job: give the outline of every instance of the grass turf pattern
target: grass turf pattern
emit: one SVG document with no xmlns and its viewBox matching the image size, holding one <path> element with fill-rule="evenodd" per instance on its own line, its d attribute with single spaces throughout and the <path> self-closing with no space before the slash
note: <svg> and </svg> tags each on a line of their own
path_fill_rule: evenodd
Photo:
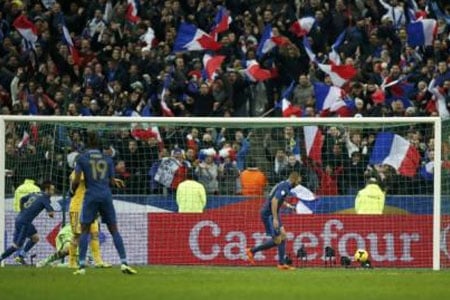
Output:
<svg viewBox="0 0 450 300">
<path fill-rule="evenodd" d="M 43 268 L 39 269 L 28 267 L 7 266 L 0 269 L 0 300 L 54 299 L 75 300 L 126 299 L 191 299 L 195 300 L 246 299 L 325 299 L 333 300 L 348 299 L 406 300 L 419 299 L 450 299 L 450 270 L 437 271 L 418 269 L 368 269 L 352 268 L 348 269 L 338 268 L 300 268 L 293 271 L 281 271 L 275 268 L 261 267 L 233 267 L 159 266 L 137 267 L 138 274 L 133 276 L 122 275 L 118 266 L 108 269 L 97 269 L 89 268 L 84 276 L 72 276 L 73 270 L 61 268 Z"/>
</svg>

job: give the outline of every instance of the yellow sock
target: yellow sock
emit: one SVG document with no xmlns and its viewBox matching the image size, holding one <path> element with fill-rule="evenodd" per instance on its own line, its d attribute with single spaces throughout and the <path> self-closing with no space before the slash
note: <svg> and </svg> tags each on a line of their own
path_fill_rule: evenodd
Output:
<svg viewBox="0 0 450 300">
<path fill-rule="evenodd" d="M 76 244 L 72 242 L 69 247 L 69 266 L 71 266 L 73 267 L 77 265 L 77 246 Z"/>
<path fill-rule="evenodd" d="M 96 265 L 98 264 L 102 264 L 103 262 L 101 256 L 100 245 L 99 241 L 98 234 L 91 234 L 90 247 L 93 258 Z"/>
</svg>

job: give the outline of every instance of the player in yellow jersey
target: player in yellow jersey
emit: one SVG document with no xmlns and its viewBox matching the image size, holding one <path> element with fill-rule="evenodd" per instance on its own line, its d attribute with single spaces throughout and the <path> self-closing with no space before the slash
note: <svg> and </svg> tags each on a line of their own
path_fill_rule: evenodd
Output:
<svg viewBox="0 0 450 300">
<path fill-rule="evenodd" d="M 86 191 L 85 183 L 83 174 L 82 173 L 80 183 L 75 191 L 73 191 L 69 208 L 69 217 L 73 235 L 72 242 L 69 248 L 69 268 L 77 268 L 77 251 L 78 243 L 81 232 L 81 227 L 79 222 L 81 210 L 85 193 Z M 95 266 L 99 268 L 111 268 L 110 264 L 103 262 L 101 254 L 99 239 L 99 224 L 97 220 L 91 224 L 90 231 L 90 247 Z M 76 158 L 79 153 L 73 152 L 68 155 L 67 161 L 70 167 L 74 168 Z M 70 175 L 70 182 L 72 182 L 75 177 L 75 172 L 73 171 Z"/>
</svg>

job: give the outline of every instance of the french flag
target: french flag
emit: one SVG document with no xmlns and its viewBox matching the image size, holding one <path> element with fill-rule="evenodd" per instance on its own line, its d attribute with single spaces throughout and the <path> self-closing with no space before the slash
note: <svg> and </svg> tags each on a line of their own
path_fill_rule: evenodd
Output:
<svg viewBox="0 0 450 300">
<path fill-rule="evenodd" d="M 410 142 L 401 136 L 390 132 L 382 132 L 377 134 L 374 147 L 369 162 L 371 164 L 386 164 L 391 166 L 401 174 L 401 175 L 411 177 L 415 176 L 420 164 L 420 153 Z"/>
<path fill-rule="evenodd" d="M 35 49 L 35 43 L 37 42 L 38 38 L 37 29 L 35 25 L 24 15 L 22 14 L 14 20 L 13 25 L 20 34 L 23 37 L 27 44 L 28 44 L 33 48 L 31 49 Z"/>
<path fill-rule="evenodd" d="M 156 125 L 151 127 L 145 128 L 140 128 L 132 127 L 131 132 L 131 136 L 139 140 L 147 140 L 153 138 L 157 140 L 158 142 L 159 149 L 162 149 L 164 146 L 164 144 L 160 134 L 159 129 Z"/>
<path fill-rule="evenodd" d="M 345 93 L 341 88 L 335 86 L 331 86 L 323 83 L 318 82 L 314 84 L 314 91 L 316 98 L 316 111 L 326 111 L 335 112 L 342 108 L 346 106 L 344 99 Z"/>
<path fill-rule="evenodd" d="M 304 37 L 303 40 L 303 45 L 306 52 L 311 62 L 313 62 L 317 63 L 316 55 L 315 54 L 312 50 L 310 43 L 307 37 Z"/>
<path fill-rule="evenodd" d="M 301 161 L 301 157 L 300 142 L 298 138 L 296 138 L 294 142 L 295 144 L 292 145 L 292 140 L 291 143 L 291 151 L 297 161 Z"/>
<path fill-rule="evenodd" d="M 75 47 L 73 41 L 67 28 L 65 24 L 62 25 L 63 37 L 63 42 L 67 45 L 72 56 L 73 61 L 75 65 L 80 65 L 80 59 L 78 51 Z"/>
<path fill-rule="evenodd" d="M 298 201 L 296 205 L 296 213 L 299 214 L 310 214 L 314 213 L 318 198 L 317 197 L 313 192 L 304 186 L 299 184 L 297 186 L 290 190 L 291 195 L 295 196 L 295 197 Z"/>
<path fill-rule="evenodd" d="M 167 74 L 164 80 L 163 87 L 160 98 L 160 103 L 162 111 L 163 116 L 166 117 L 173 117 L 174 115 L 170 108 L 167 104 L 165 99 L 167 92 L 168 92 L 171 81 L 171 76 Z"/>
<path fill-rule="evenodd" d="M 251 60 L 247 61 L 247 66 L 245 70 L 245 73 L 250 80 L 254 82 L 261 81 L 263 81 L 271 78 L 272 76 L 271 72 L 268 70 L 261 68 L 259 64 L 256 60 Z"/>
<path fill-rule="evenodd" d="M 343 86 L 346 82 L 353 78 L 357 73 L 357 71 L 353 66 L 349 65 L 344 65 L 324 64 L 320 64 L 319 62 L 318 66 L 322 71 L 329 75 L 333 84 L 339 87 Z"/>
<path fill-rule="evenodd" d="M 260 58 L 265 54 L 269 53 L 274 47 L 285 45 L 289 43 L 289 41 L 286 37 L 280 36 L 273 36 L 272 27 L 270 24 L 265 26 L 261 39 L 258 44 L 258 46 L 256 54 L 258 58 Z"/>
<path fill-rule="evenodd" d="M 215 16 L 212 30 L 211 30 L 210 34 L 217 42 L 217 37 L 219 33 L 226 31 L 229 29 L 229 25 L 231 24 L 232 20 L 231 16 L 229 14 L 228 10 L 224 7 L 223 6 L 219 6 L 219 10 Z"/>
<path fill-rule="evenodd" d="M 323 140 L 324 140 L 322 132 L 318 126 L 304 126 L 303 128 L 305 143 L 306 152 L 308 157 L 312 159 L 315 162 L 321 163 L 322 159 L 322 154 Z"/>
<path fill-rule="evenodd" d="M 24 146 L 28 145 L 28 144 L 30 140 L 30 136 L 28 132 L 26 131 L 24 131 L 23 134 L 21 141 L 18 143 L 17 147 L 20 148 L 24 147 Z"/>
<path fill-rule="evenodd" d="M 294 21 L 289 30 L 294 33 L 297 37 L 301 37 L 307 35 L 311 30 L 314 25 L 316 20 L 312 17 L 305 17 Z"/>
<path fill-rule="evenodd" d="M 330 76 L 333 84 L 339 87 L 343 86 L 346 82 L 353 78 L 357 74 L 357 70 L 353 66 L 349 65 L 338 65 L 334 63 L 330 64 L 322 64 L 317 61 L 315 53 L 312 50 L 308 38 L 304 36 L 303 41 L 303 45 L 306 52 L 310 60 L 311 61 L 317 63 L 318 67 L 324 72 Z M 336 53 L 336 54 L 338 58 L 338 54 Z"/>
<path fill-rule="evenodd" d="M 412 47 L 421 46 L 431 46 L 437 33 L 437 21 L 433 19 L 424 19 L 409 23 L 407 26 L 407 36 L 408 34 L 407 41 L 408 45 Z"/>
<path fill-rule="evenodd" d="M 225 58 L 225 56 L 221 55 L 213 56 L 209 54 L 205 53 L 203 57 L 203 64 L 204 68 L 203 73 L 203 78 L 207 80 L 214 80 L 217 74 L 216 72 L 220 67 Z"/>
<path fill-rule="evenodd" d="M 127 7 L 126 14 L 125 16 L 128 21 L 132 23 L 137 23 L 140 19 L 138 15 L 139 8 L 139 4 L 138 0 L 127 0 Z"/>
<path fill-rule="evenodd" d="M 290 97 L 292 93 L 295 86 L 295 81 L 292 81 L 292 82 L 288 88 L 284 91 L 283 92 L 281 100 L 276 104 L 276 107 L 281 109 L 283 118 L 284 117 L 290 117 L 292 116 L 297 117 L 301 117 L 302 113 L 301 108 L 298 106 L 294 105 L 288 100 Z"/>
<path fill-rule="evenodd" d="M 344 42 L 346 34 L 346 31 L 343 31 L 337 38 L 333 45 L 331 47 L 332 50 L 331 51 L 329 54 L 329 59 L 331 63 L 332 64 L 336 65 L 340 65 L 342 64 L 341 61 L 339 54 L 337 51 L 337 50 L 341 45 Z"/>
<path fill-rule="evenodd" d="M 154 30 L 150 27 L 149 26 L 146 32 L 146 33 L 140 36 L 140 41 L 141 41 L 147 44 L 146 45 L 143 49 L 150 50 L 152 47 L 155 36 Z"/>
<path fill-rule="evenodd" d="M 430 83 L 428 87 L 428 89 L 433 95 L 435 99 L 435 105 L 440 117 L 444 119 L 446 119 L 450 118 L 450 113 L 447 107 L 445 94 L 440 87 L 435 85 L 435 80 L 433 79 Z"/>
<path fill-rule="evenodd" d="M 210 50 L 215 51 L 221 49 L 221 44 L 215 41 L 214 38 L 209 35 L 205 32 L 198 28 L 194 25 L 186 23 L 181 23 L 178 29 L 178 32 L 174 44 L 173 52 L 182 51 Z"/>
</svg>

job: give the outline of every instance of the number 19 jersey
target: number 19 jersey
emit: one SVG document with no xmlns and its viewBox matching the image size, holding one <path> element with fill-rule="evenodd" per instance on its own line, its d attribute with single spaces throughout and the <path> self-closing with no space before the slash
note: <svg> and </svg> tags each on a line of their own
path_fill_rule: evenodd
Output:
<svg viewBox="0 0 450 300">
<path fill-rule="evenodd" d="M 84 176 L 86 188 L 86 195 L 95 196 L 95 195 L 104 196 L 111 194 L 110 185 L 110 181 L 113 176 L 114 178 L 114 168 L 113 163 L 111 158 L 103 154 L 98 150 L 93 150 L 91 149 L 80 155 L 77 161 L 75 168 L 75 172 L 78 173 L 82 172 Z"/>
</svg>

